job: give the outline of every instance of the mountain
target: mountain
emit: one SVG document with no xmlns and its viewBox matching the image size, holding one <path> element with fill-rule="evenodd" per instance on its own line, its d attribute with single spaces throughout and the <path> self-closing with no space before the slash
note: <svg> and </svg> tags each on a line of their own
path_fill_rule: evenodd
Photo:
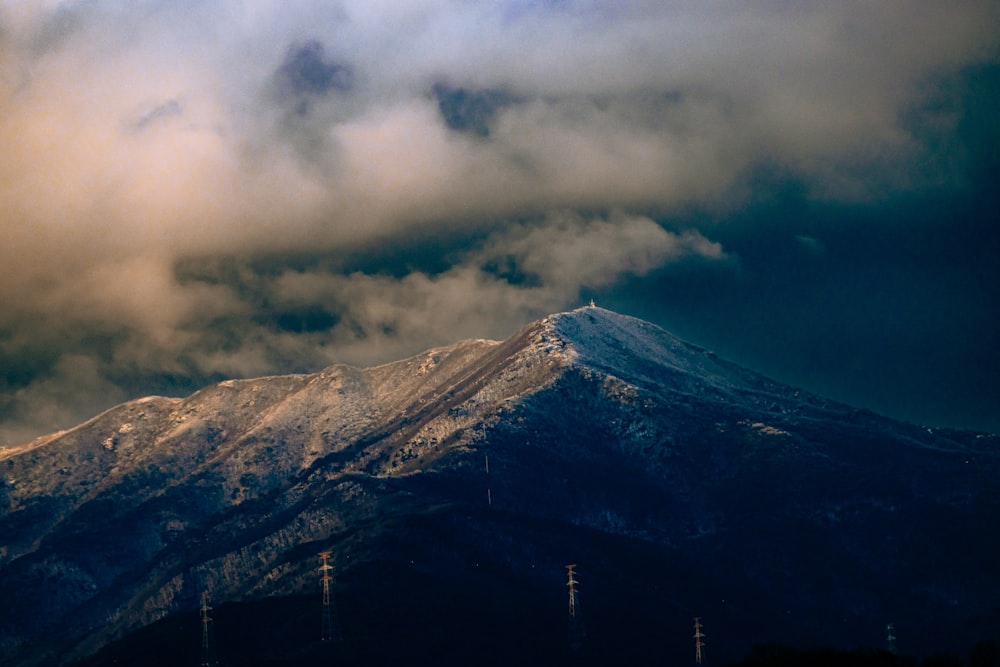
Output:
<svg viewBox="0 0 1000 667">
<path fill-rule="evenodd" d="M 682 664 L 693 659 L 692 618 L 701 616 L 712 665 L 740 658 L 755 642 L 782 641 L 801 646 L 882 647 L 886 623 L 893 622 L 901 649 L 920 654 L 995 637 L 1000 629 L 1000 437 L 902 423 L 779 384 L 678 339 L 651 324 L 592 306 L 543 318 L 502 342 L 473 339 L 371 369 L 334 365 L 318 373 L 221 382 L 183 399 L 150 397 L 119 405 L 73 429 L 0 451 L 0 660 L 5 665 L 195 664 L 201 657 L 200 595 L 210 595 L 212 647 L 223 664 L 313 664 L 334 656 L 340 664 Z M 332 552 L 335 623 L 344 639 L 321 643 L 320 561 L 321 551 Z M 587 635 L 578 652 L 568 648 L 566 564 L 577 563 L 580 621 Z"/>
</svg>

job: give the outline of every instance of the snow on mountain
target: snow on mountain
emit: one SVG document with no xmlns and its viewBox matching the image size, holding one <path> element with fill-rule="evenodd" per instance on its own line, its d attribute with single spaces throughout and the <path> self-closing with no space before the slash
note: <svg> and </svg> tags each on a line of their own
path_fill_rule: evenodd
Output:
<svg viewBox="0 0 1000 667">
<path fill-rule="evenodd" d="M 679 389 L 708 385 L 720 389 L 775 390 L 778 386 L 766 378 L 719 359 L 712 352 L 685 342 L 653 324 L 596 307 L 584 307 L 571 312 L 553 315 L 542 321 L 550 325 L 554 334 L 564 341 L 578 361 L 597 370 L 622 377 L 638 379 L 654 385 L 666 385 Z"/>
<path fill-rule="evenodd" d="M 0 599 L 0 660 L 12 665 L 67 664 L 156 621 L 170 622 L 195 608 L 202 589 L 233 605 L 262 604 L 265 611 L 314 588 L 315 553 L 328 549 L 360 612 L 369 610 L 367 633 L 391 632 L 384 610 L 404 597 L 421 609 L 436 605 L 412 586 L 421 577 L 452 593 L 449 622 L 463 624 L 487 595 L 511 608 L 508 632 L 538 622 L 535 603 L 571 558 L 604 564 L 606 582 L 595 581 L 590 600 L 597 609 L 672 610 L 686 622 L 693 606 L 730 624 L 733 644 L 747 647 L 781 619 L 807 641 L 856 645 L 855 633 L 891 618 L 922 631 L 924 643 L 933 649 L 935 628 L 974 636 L 1000 624 L 990 592 L 1000 586 L 994 562 L 1000 507 L 995 481 L 1000 464 L 996 437 L 905 425 L 770 381 L 634 318 L 590 307 L 545 317 L 503 341 L 468 340 L 369 369 L 335 365 L 314 374 L 225 381 L 182 399 L 151 397 L 118 406 L 77 427 L 0 453 Z M 605 650 L 620 658 L 621 642 L 644 648 L 628 635 L 632 615 L 606 618 Z M 495 643 L 499 634 L 480 637 L 509 662 L 529 662 L 524 642 Z M 392 648 L 372 641 L 351 647 L 359 665 Z M 429 619 L 408 618 L 415 640 L 443 631 Z M 662 571 L 662 600 L 647 597 L 646 567 Z M 716 577 L 693 588 L 684 572 L 709 567 Z M 472 659 L 455 647 L 455 665 Z M 849 627 L 829 620 L 852 617 Z"/>
</svg>

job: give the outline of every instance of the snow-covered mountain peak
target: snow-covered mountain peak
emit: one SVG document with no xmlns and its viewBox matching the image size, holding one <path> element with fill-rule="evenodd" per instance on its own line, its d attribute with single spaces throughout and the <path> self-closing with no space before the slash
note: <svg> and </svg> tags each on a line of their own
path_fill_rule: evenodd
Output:
<svg viewBox="0 0 1000 667">
<path fill-rule="evenodd" d="M 683 341 L 660 327 L 639 319 L 594 306 L 588 306 L 546 317 L 542 322 L 546 330 L 564 345 L 566 361 L 620 377 L 661 382 L 668 376 L 694 378 L 716 385 L 743 386 L 747 384 L 747 373 L 724 361 L 718 360 L 713 353 Z"/>
<path fill-rule="evenodd" d="M 663 357 L 673 356 L 677 349 L 684 346 L 682 342 L 664 330 L 648 322 L 594 306 L 587 306 L 570 311 L 551 315 L 544 320 L 558 336 L 570 344 L 583 360 L 594 361 L 620 356 L 627 350 L 632 355 Z"/>
</svg>

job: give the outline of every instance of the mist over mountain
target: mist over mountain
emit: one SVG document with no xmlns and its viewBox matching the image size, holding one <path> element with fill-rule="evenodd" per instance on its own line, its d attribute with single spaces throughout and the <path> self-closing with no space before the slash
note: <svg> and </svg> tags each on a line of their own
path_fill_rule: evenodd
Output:
<svg viewBox="0 0 1000 667">
<path fill-rule="evenodd" d="M 781 640 L 804 646 L 882 647 L 886 622 L 894 622 L 901 647 L 917 655 L 997 635 L 1000 624 L 1000 484 L 1000 437 L 902 423 L 782 385 L 716 357 L 646 322 L 590 306 L 538 320 L 505 341 L 469 340 L 369 369 L 336 364 L 314 374 L 225 381 L 183 399 L 152 397 L 124 403 L 70 430 L 0 451 L 0 655 L 4 665 L 107 664 L 142 654 L 147 665 L 198 660 L 200 594 L 212 599 L 215 649 L 226 664 L 307 664 L 334 653 L 346 664 L 378 664 L 430 656 L 439 664 L 610 664 L 691 661 L 691 618 L 702 617 L 714 665 L 741 657 L 756 641 Z M 330 550 L 342 642 L 320 643 L 319 552 Z M 565 564 L 577 563 L 586 639 L 577 653 L 567 645 Z"/>
</svg>

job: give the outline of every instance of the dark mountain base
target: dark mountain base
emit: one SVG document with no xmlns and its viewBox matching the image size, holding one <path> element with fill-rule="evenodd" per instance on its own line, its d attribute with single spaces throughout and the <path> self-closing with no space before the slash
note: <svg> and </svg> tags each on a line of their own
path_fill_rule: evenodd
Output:
<svg viewBox="0 0 1000 667">
<path fill-rule="evenodd" d="M 396 600 L 396 609 L 376 609 L 356 594 L 343 594 L 338 600 L 344 637 L 341 641 L 319 642 L 320 611 L 315 599 L 300 596 L 221 606 L 215 617 L 214 641 L 219 665 L 276 665 L 291 666 L 324 664 L 351 665 L 581 665 L 654 664 L 658 646 L 652 637 L 635 640 L 633 628 L 626 628 L 621 621 L 606 623 L 598 636 L 589 637 L 578 652 L 568 647 L 565 612 L 549 604 L 543 610 L 511 598 L 497 598 L 485 609 L 476 606 L 475 596 L 466 591 L 444 590 L 434 581 L 411 582 L 413 590 Z M 189 616 L 160 622 L 108 647 L 83 666 L 132 665 L 201 665 L 201 630 L 196 613 Z"/>
<path fill-rule="evenodd" d="M 244 603 L 218 603 L 212 613 L 212 642 L 219 665 L 433 665 L 595 665 L 654 664 L 664 655 L 664 629 L 655 586 L 638 593 L 631 588 L 636 575 L 658 561 L 646 544 L 541 522 L 524 552 L 538 549 L 537 562 L 509 567 L 510 551 L 489 550 L 500 536 L 480 525 L 503 525 L 502 513 L 495 513 L 499 524 L 491 524 L 488 512 L 465 516 L 445 514 L 407 519 L 407 526 L 393 529 L 392 553 L 381 552 L 379 560 L 356 566 L 344 574 L 333 592 L 342 641 L 321 642 L 321 599 L 318 579 L 313 593 L 270 598 Z M 202 664 L 202 630 L 197 608 L 188 613 L 160 621 L 108 646 L 80 666 L 91 667 L 132 664 L 173 666 Z M 586 634 L 583 645 L 577 652 L 569 647 L 565 573 L 549 554 L 554 544 L 579 554 L 588 567 L 579 609 Z M 687 654 L 687 614 L 672 613 L 683 620 L 670 637 Z M 425 536 L 420 546 L 408 538 L 416 533 Z M 413 557 L 410 561 L 400 560 L 400 552 Z M 459 555 L 473 553 L 471 561 Z M 449 551 L 456 562 L 447 562 Z"/>
<path fill-rule="evenodd" d="M 894 654 L 884 650 L 875 651 L 863 649 L 848 651 L 832 649 L 798 649 L 778 644 L 756 645 L 736 667 L 919 667 L 988 667 L 1000 667 L 1000 644 L 986 640 L 978 643 L 973 647 L 966 661 L 951 652 L 936 653 L 922 660 L 909 655 Z"/>
<path fill-rule="evenodd" d="M 706 664 L 789 665 L 958 666 L 967 663 L 928 662 L 881 652 L 881 625 L 870 619 L 850 618 L 825 634 L 839 637 L 842 646 L 865 646 L 869 649 L 812 651 L 756 642 L 791 638 L 803 647 L 817 640 L 808 635 L 814 626 L 831 625 L 832 611 L 822 618 L 785 614 L 756 591 L 737 589 L 728 576 L 712 577 L 709 565 L 690 554 L 636 540 L 544 520 L 530 521 L 495 510 L 454 506 L 421 516 L 408 516 L 383 527 L 389 537 L 369 559 L 345 570 L 333 592 L 342 641 L 320 642 L 322 610 L 319 580 L 304 583 L 311 592 L 240 603 L 215 602 L 210 628 L 217 664 L 230 666 L 381 665 L 609 665 L 693 665 L 692 616 L 703 615 L 708 637 Z M 123 665 L 202 665 L 202 631 L 198 609 L 189 612 L 160 621 L 104 648 L 80 667 Z M 579 562 L 581 620 L 587 635 L 580 650 L 570 649 L 564 563 Z M 949 647 L 948 638 L 925 634 L 918 649 L 926 656 Z M 761 602 L 745 610 L 722 596 Z"/>
<path fill-rule="evenodd" d="M 443 589 L 439 582 L 413 576 L 410 590 L 398 598 L 395 608 L 375 609 L 370 596 L 359 596 L 357 591 L 343 592 L 338 601 L 339 610 L 351 614 L 341 622 L 342 640 L 318 642 L 319 611 L 315 596 L 293 596 L 254 602 L 222 605 L 214 616 L 212 644 L 215 653 L 210 664 L 234 667 L 302 667 L 320 665 L 366 666 L 389 665 L 490 666 L 513 665 L 628 665 L 695 664 L 692 658 L 664 661 L 666 636 L 657 636 L 653 627 L 625 627 L 632 614 L 616 620 L 600 614 L 604 627 L 578 650 L 568 648 L 564 625 L 549 604 L 544 610 L 513 597 L 494 600 L 492 606 L 478 606 L 469 591 Z M 874 649 L 806 649 L 777 644 L 756 644 L 739 663 L 705 659 L 705 663 L 741 667 L 1000 667 L 1000 645 L 994 641 L 981 641 L 964 658 L 949 650 L 921 658 Z M 204 665 L 199 617 L 194 613 L 159 622 L 105 648 L 78 667 Z"/>
</svg>

